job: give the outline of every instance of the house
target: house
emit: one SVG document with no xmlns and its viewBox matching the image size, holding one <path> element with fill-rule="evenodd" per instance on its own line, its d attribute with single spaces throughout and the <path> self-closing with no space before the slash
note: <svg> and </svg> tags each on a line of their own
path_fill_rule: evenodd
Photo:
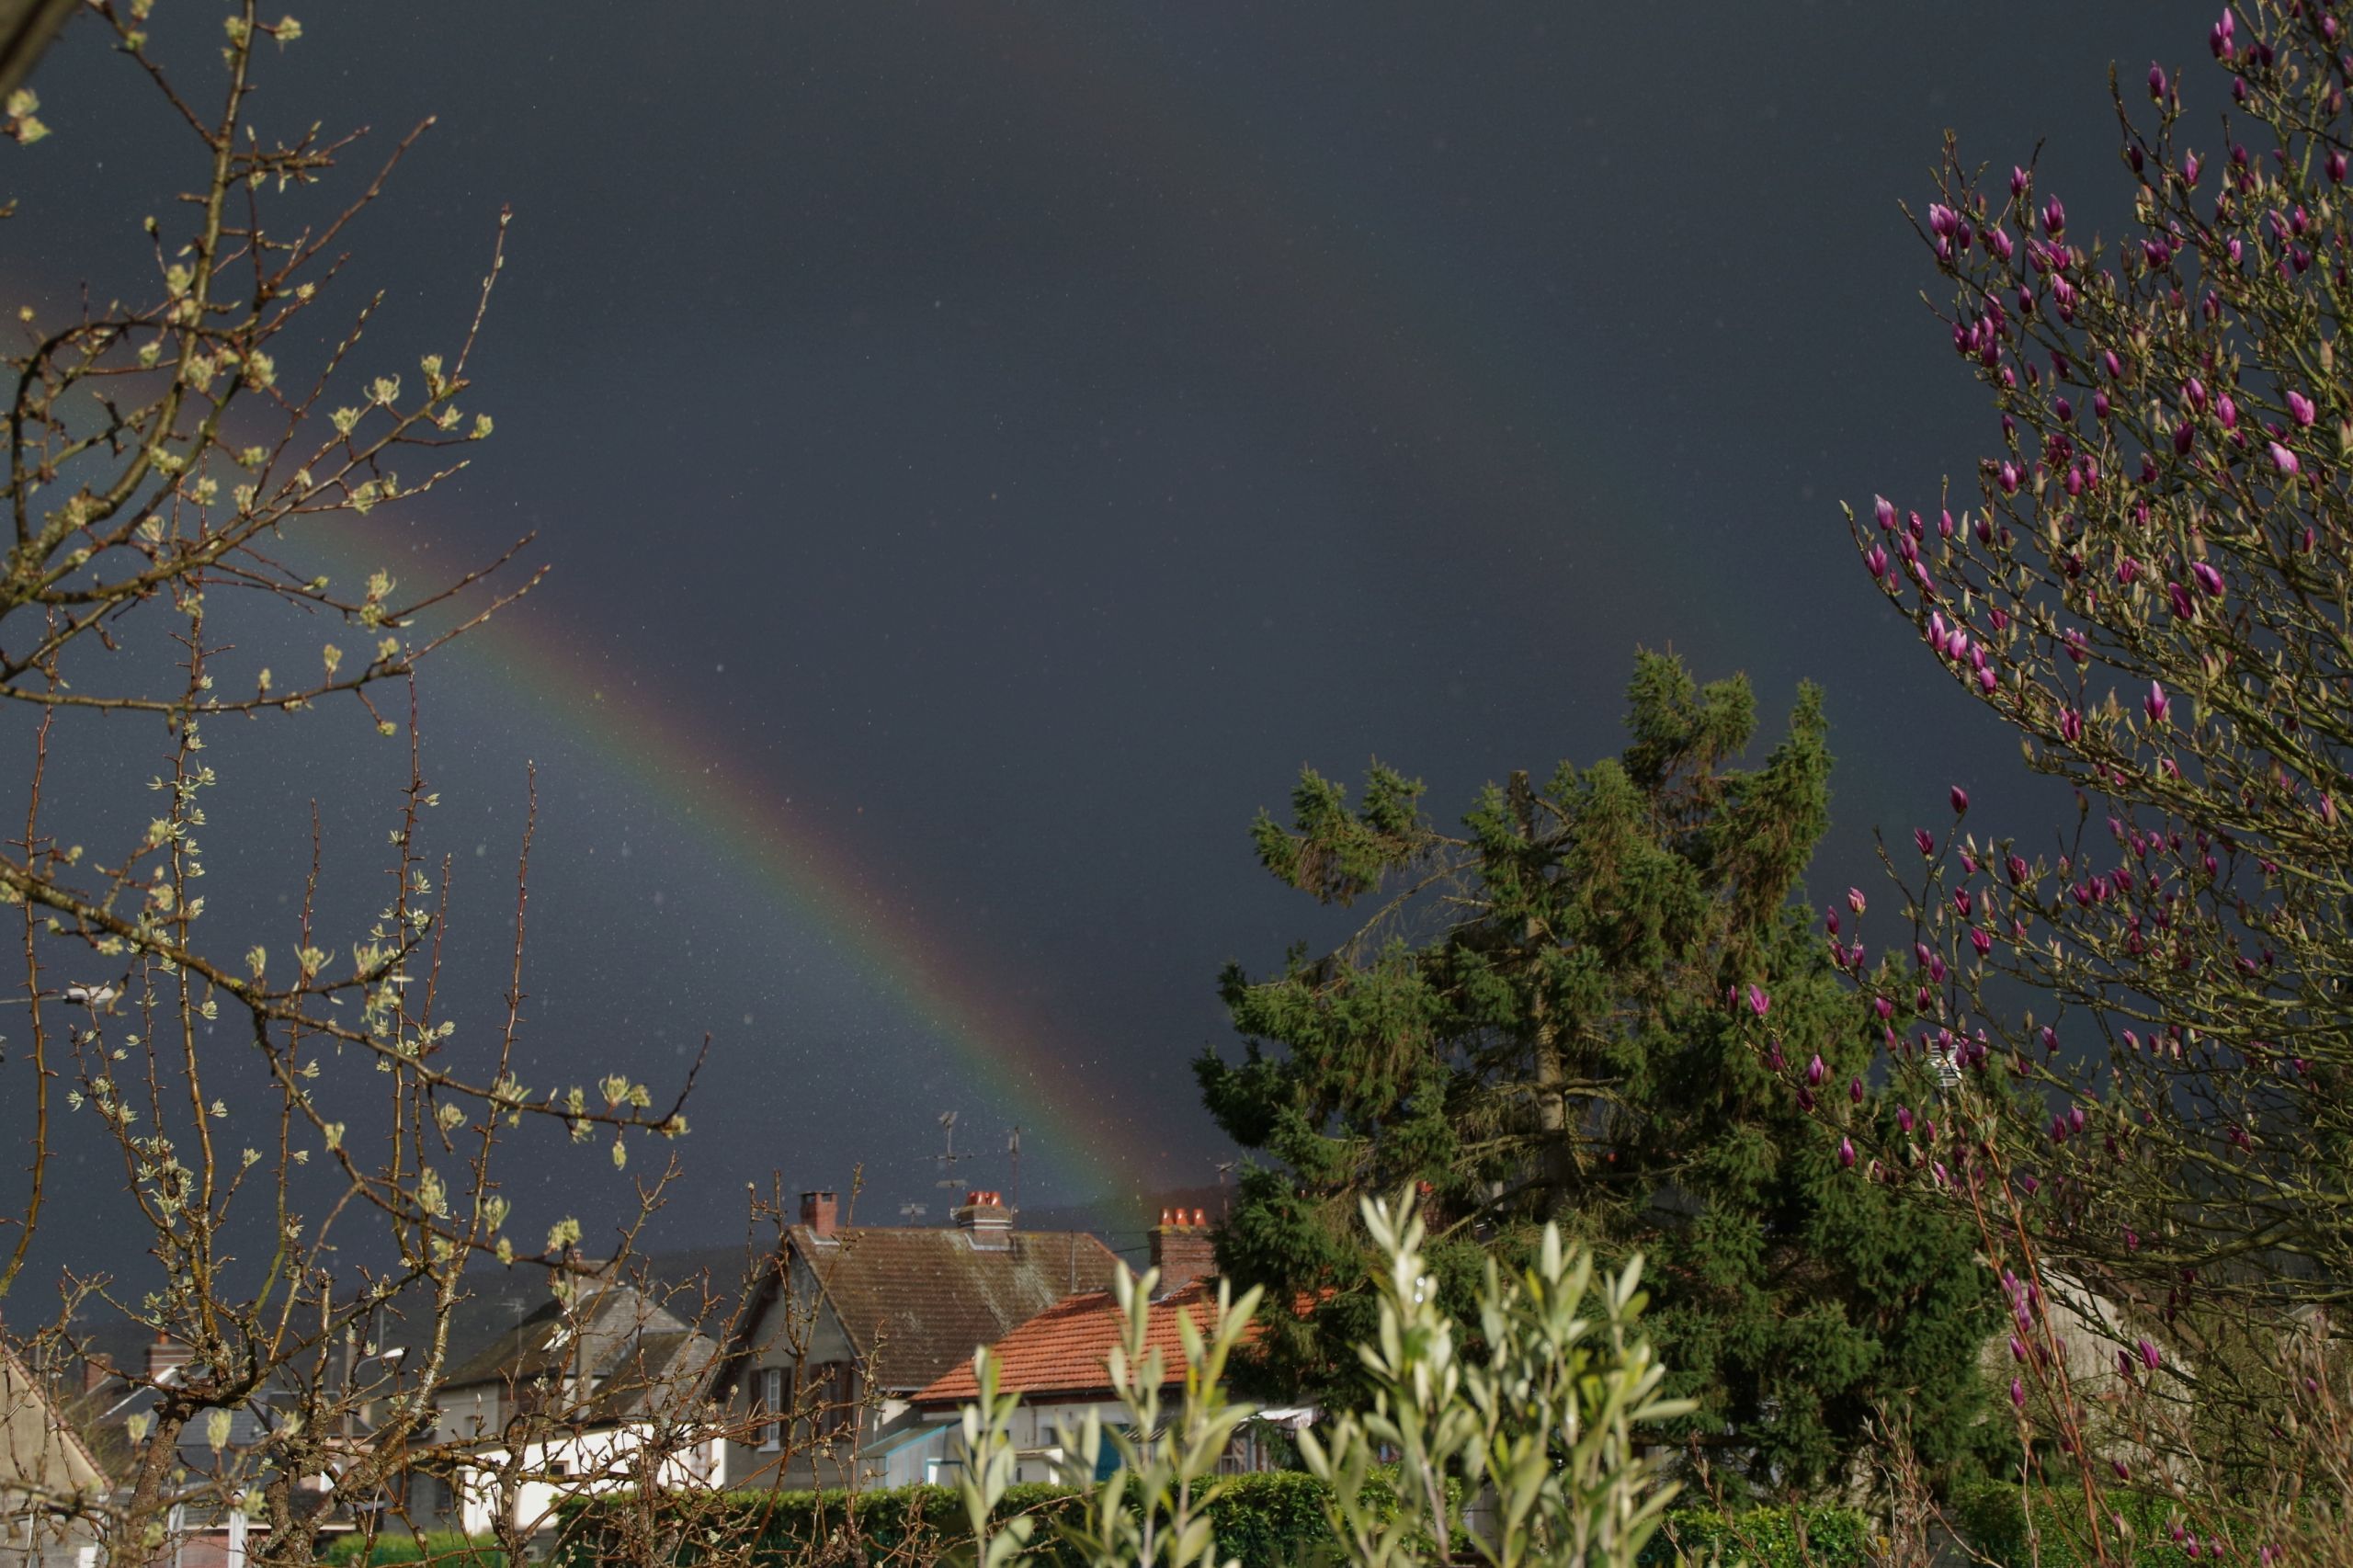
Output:
<svg viewBox="0 0 2353 1568">
<path fill-rule="evenodd" d="M 1012 1330 L 993 1346 L 1001 1389 L 1021 1393 L 1010 1433 L 1017 1453 L 1016 1482 L 1063 1480 L 1067 1454 L 1062 1435 L 1077 1430 L 1091 1411 L 1108 1427 L 1123 1424 L 1126 1415 L 1108 1371 L 1111 1352 L 1124 1341 L 1129 1321 L 1110 1289 L 1071 1293 Z M 1213 1322 L 1218 1299 L 1213 1250 L 1203 1213 L 1165 1210 L 1152 1235 L 1152 1266 L 1160 1271 L 1147 1321 L 1147 1346 L 1162 1353 L 1167 1394 L 1179 1397 L 1186 1373 L 1180 1320 L 1205 1333 Z M 926 1481 L 949 1481 L 961 1461 L 960 1410 L 979 1393 L 975 1369 L 967 1359 L 914 1394 L 908 1403 L 930 1440 L 921 1446 L 926 1457 Z M 1267 1410 L 1239 1428 L 1219 1465 L 1221 1474 L 1277 1469 L 1289 1447 L 1279 1435 L 1313 1421 L 1312 1407 Z M 1097 1463 L 1104 1473 L 1114 1457 L 1108 1446 Z"/>
<path fill-rule="evenodd" d="M 92 1568 L 100 1555 L 101 1537 L 96 1508 L 114 1488 L 108 1474 L 54 1398 L 50 1388 L 8 1347 L 0 1344 L 0 1568 Z"/>
<path fill-rule="evenodd" d="M 717 1479 L 729 1487 L 898 1485 L 924 1480 L 941 1435 L 912 1416 L 909 1397 L 1064 1296 L 1106 1288 L 1120 1264 L 1099 1240 L 1081 1232 L 1025 1233 L 996 1192 L 971 1191 L 947 1228 L 842 1226 L 834 1192 L 808 1192 L 732 1333 L 712 1391 L 727 1426 Z"/>
<path fill-rule="evenodd" d="M 295 1418 L 301 1403 L 297 1372 L 281 1366 L 230 1408 L 210 1412 L 181 1427 L 176 1436 L 174 1483 L 158 1504 L 163 1538 L 151 1561 L 173 1568 L 242 1568 L 268 1528 L 241 1494 L 267 1471 L 269 1445 Z M 125 1318 L 93 1326 L 74 1335 L 76 1354 L 47 1389 L 107 1484 L 91 1501 L 93 1517 L 108 1517 L 107 1530 L 117 1529 L 161 1392 L 191 1375 L 194 1356 L 188 1345 Z M 331 1481 L 323 1475 L 296 1480 L 290 1501 L 328 1537 L 354 1528 L 351 1515 L 331 1507 Z M 363 1359 L 347 1341 L 329 1374 L 348 1381 Z"/>
<path fill-rule="evenodd" d="M 404 1511 L 415 1522 L 483 1536 L 504 1518 L 529 1535 L 552 1523 L 556 1505 L 566 1497 L 637 1486 L 708 1486 L 717 1479 L 718 1438 L 706 1395 L 722 1342 L 698 1324 L 714 1313 L 711 1278 L 726 1289 L 728 1260 L 685 1255 L 653 1261 L 641 1277 L 566 1277 L 543 1306 L 515 1320 L 443 1379 L 435 1394 L 434 1461 L 411 1470 Z"/>
</svg>

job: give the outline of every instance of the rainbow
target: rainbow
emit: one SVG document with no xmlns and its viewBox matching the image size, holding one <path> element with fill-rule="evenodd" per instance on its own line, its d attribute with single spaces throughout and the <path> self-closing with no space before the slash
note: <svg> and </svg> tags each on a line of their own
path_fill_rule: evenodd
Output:
<svg viewBox="0 0 2353 1568">
<path fill-rule="evenodd" d="M 1078 1196 L 1135 1193 L 1157 1179 L 1106 1095 L 1076 1067 L 1084 1053 L 1022 1017 L 972 963 L 933 929 L 916 901 L 879 892 L 875 876 L 824 834 L 787 790 L 667 705 L 597 676 L 601 655 L 567 638 L 558 621 L 527 598 L 437 653 L 495 685 L 500 701 L 523 705 L 573 740 L 594 766 L 695 844 L 710 866 L 749 888 L 788 926 L 819 937 L 849 960 L 858 981 L 904 1022 L 942 1043 L 970 1068 L 972 1084 L 1038 1138 L 1036 1151 Z M 346 572 L 371 570 L 385 540 L 323 529 L 308 539 Z M 418 535 L 427 532 L 414 515 L 405 520 Z"/>
</svg>

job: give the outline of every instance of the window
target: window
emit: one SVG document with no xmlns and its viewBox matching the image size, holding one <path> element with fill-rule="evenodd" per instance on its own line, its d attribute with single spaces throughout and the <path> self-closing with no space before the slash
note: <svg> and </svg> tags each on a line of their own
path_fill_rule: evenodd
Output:
<svg viewBox="0 0 2353 1568">
<path fill-rule="evenodd" d="M 815 1403 L 814 1415 L 815 1435 L 821 1441 L 855 1437 L 858 1414 L 855 1394 L 854 1369 L 848 1361 L 823 1363 L 810 1369 Z"/>
<path fill-rule="evenodd" d="M 764 1451 L 776 1451 L 781 1445 L 781 1422 L 777 1418 L 785 1409 L 784 1369 L 771 1367 L 760 1369 L 756 1403 L 757 1412 L 767 1418 L 758 1428 L 758 1448 Z"/>
</svg>

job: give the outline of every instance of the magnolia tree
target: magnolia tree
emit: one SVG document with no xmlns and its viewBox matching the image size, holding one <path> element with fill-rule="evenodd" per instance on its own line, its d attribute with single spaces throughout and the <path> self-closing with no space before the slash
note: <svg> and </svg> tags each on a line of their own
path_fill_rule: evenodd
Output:
<svg viewBox="0 0 2353 1568">
<path fill-rule="evenodd" d="M 1999 436 L 1951 494 L 1881 500 L 1849 527 L 1880 589 L 1914 626 L 1957 690 L 2018 731 L 2029 766 L 2075 786 L 2075 819 L 2055 833 L 1988 831 L 1956 788 L 1949 820 L 1887 851 L 1905 889 L 1903 939 L 1866 945 L 1863 894 L 1828 916 L 1833 953 L 1870 997 L 1887 1050 L 1941 1068 L 1950 1103 L 1907 1108 L 1870 1173 L 1944 1189 L 1968 1207 L 2010 1279 L 2021 1405 L 2046 1412 L 2029 1437 L 2084 1456 L 2098 1415 L 2051 1351 L 2053 1297 L 2120 1343 L 2115 1383 L 2152 1386 L 2174 1404 L 2178 1448 L 2271 1478 L 2329 1402 L 2353 1261 L 2353 397 L 2337 347 L 2347 301 L 2353 34 L 2335 6 L 2267 0 L 2221 13 L 2205 40 L 2211 69 L 2154 65 L 2115 96 L 2131 217 L 2110 241 L 2090 236 L 2031 165 L 1985 172 L 1947 144 L 1938 195 L 1918 226 L 1951 290 L 1950 345 L 1996 403 Z"/>
<path fill-rule="evenodd" d="M 453 1000 L 441 983 L 449 867 L 428 847 L 434 796 L 415 728 L 416 674 L 427 656 L 530 585 L 494 594 L 479 573 L 411 591 L 380 570 L 349 588 L 301 563 L 306 545 L 335 534 L 367 551 L 361 518 L 431 491 L 493 427 L 468 379 L 482 308 L 399 374 L 366 330 L 380 297 L 331 304 L 348 231 L 415 135 L 354 181 L 339 166 L 359 145 L 300 127 L 289 142 L 250 116 L 256 74 L 301 36 L 246 4 L 197 11 L 167 50 L 150 39 L 152 0 L 94 0 L 78 26 L 102 29 L 177 121 L 190 182 L 166 221 L 147 220 L 153 277 L 142 301 L 81 305 L 52 320 L 27 306 L 7 373 L 5 565 L 0 567 L 0 698 L 11 709 L 17 833 L 0 853 L 0 891 L 17 910 L 19 983 L 0 1103 L 28 1166 L 21 1209 L 0 1218 L 0 1287 L 12 1335 L 6 1397 L 84 1418 L 82 1460 L 11 1464 L 0 1481 L 13 1535 L 29 1519 L 143 1563 L 181 1521 L 216 1519 L 267 1561 L 306 1562 L 324 1530 L 398 1512 L 404 1474 L 437 1461 L 435 1407 L 471 1263 L 540 1258 L 578 1303 L 580 1223 L 510 1238 L 497 1159 L 502 1140 L 538 1122 L 613 1164 L 685 1131 L 677 1108 L 620 1074 L 551 1089 L 520 1081 L 524 882 L 517 869 L 506 1001 L 455 1050 Z M 297 879 L 268 932 L 206 908 L 264 903 L 209 855 L 207 814 L 240 780 L 207 751 L 229 724 L 353 723 L 380 752 L 391 810 L 382 894 L 373 917 L 348 923 L 322 898 L 319 816 L 291 824 Z M 66 1268 L 61 1303 L 27 1262 L 63 1219 L 142 1237 L 153 1266 L 116 1281 Z M 561 1358 L 505 1436 L 514 1452 L 596 1416 Z M 127 1367 L 94 1353 L 94 1329 L 111 1316 L 173 1353 Z M 66 1144 L 112 1159 L 128 1191 L 107 1208 L 108 1179 L 60 1194 Z M 137 821 L 117 842 L 63 842 L 53 823 L 62 808 Z M 144 726 L 164 767 L 125 777 L 97 737 Z M 668 1176 L 658 1160 L 620 1226 L 622 1250 Z M 680 1452 L 710 1434 L 667 1415 L 646 1426 Z M 39 140 L 32 98 L 10 100 L 8 132 Z M 644 1371 L 642 1409 L 682 1391 Z M 274 675 L 255 647 L 301 650 Z M 486 306 L 499 251 L 485 220 Z M 658 1473 L 661 1456 L 636 1455 L 629 1474 Z M 518 1459 L 488 1472 L 522 1485 Z"/>
</svg>

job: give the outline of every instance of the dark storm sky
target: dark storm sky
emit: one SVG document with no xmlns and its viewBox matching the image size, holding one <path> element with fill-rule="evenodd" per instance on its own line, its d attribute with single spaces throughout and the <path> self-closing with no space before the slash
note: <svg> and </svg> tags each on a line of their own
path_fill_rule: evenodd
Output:
<svg viewBox="0 0 2353 1568">
<path fill-rule="evenodd" d="M 936 1115 L 961 1110 L 960 1142 L 994 1151 L 1022 1122 L 1032 1204 L 1109 1185 L 1208 1183 L 1225 1151 L 1194 1099 L 1188 1060 L 1226 1036 L 1212 982 L 1228 958 L 1262 969 L 1332 923 L 1256 869 L 1244 829 L 1306 763 L 1352 778 L 1374 755 L 1428 778 L 1441 817 L 1508 769 L 1611 754 L 1634 646 L 1673 646 L 1705 677 L 1745 669 L 1776 723 L 1802 678 L 1824 682 L 1842 767 L 1818 891 L 1870 879 L 1870 832 L 1933 819 L 1958 779 L 1989 822 L 2030 831 L 2043 808 L 2006 738 L 1945 687 L 1854 563 L 1836 505 L 1882 491 L 1916 506 L 1990 446 L 1985 405 L 1916 296 L 1933 278 L 1895 203 L 1924 204 L 1942 131 L 2001 166 L 2033 151 L 2086 229 L 2122 210 L 2105 71 L 2200 55 L 2210 2 L 1496 7 L 466 4 L 298 6 L 308 36 L 264 77 L 263 126 L 438 123 L 354 237 L 351 284 L 389 290 L 381 368 L 451 345 L 503 203 L 517 214 L 472 398 L 499 426 L 460 480 L 343 550 L 422 579 L 533 529 L 550 576 L 504 637 L 447 662 L 426 685 L 426 751 L 479 944 L 453 959 L 488 1030 L 528 757 L 543 788 L 529 980 L 537 1084 L 621 1063 L 660 1081 L 710 1031 L 676 1238 L 728 1234 L 745 1180 L 839 1186 L 864 1161 L 869 1215 L 938 1199 Z M 81 277 L 136 277 L 138 229 L 191 167 L 129 69 L 77 24 L 35 77 L 54 137 L 8 158 L 7 283 L 51 300 Z M 350 781 L 371 744 L 347 714 L 228 748 L 221 874 L 263 923 L 304 841 L 301 801 L 323 796 L 332 839 L 369 871 L 382 857 L 379 803 Z M 92 802 L 153 768 L 117 739 L 93 742 Z M 157 30 L 211 28 L 214 7 L 165 0 Z M 551 1162 L 540 1197 L 559 1204 L 574 1179 Z M 1005 1187 L 995 1159 L 958 1178 Z"/>
</svg>

